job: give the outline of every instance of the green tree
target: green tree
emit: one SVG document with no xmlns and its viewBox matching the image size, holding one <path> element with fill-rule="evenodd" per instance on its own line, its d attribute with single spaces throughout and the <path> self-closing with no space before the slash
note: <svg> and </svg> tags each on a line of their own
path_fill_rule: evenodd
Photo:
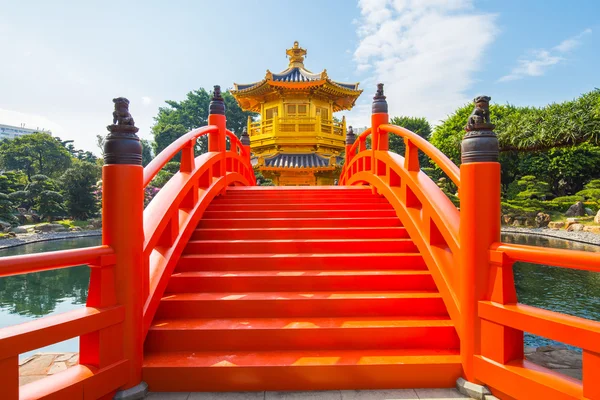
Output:
<svg viewBox="0 0 600 400">
<path fill-rule="evenodd" d="M 180 170 L 180 163 L 175 161 L 171 161 L 166 164 L 158 173 L 151 182 L 151 186 L 158 188 L 162 188 L 171 178 L 175 174 Z"/>
<path fill-rule="evenodd" d="M 15 209 L 11 200 L 9 196 L 4 193 L 0 193 L 0 220 L 11 223 L 15 221 L 15 217 L 12 215 Z"/>
<path fill-rule="evenodd" d="M 523 200 L 532 199 L 545 200 L 550 193 L 549 187 L 548 183 L 538 180 L 535 176 L 531 175 L 527 175 L 518 180 L 517 184 L 521 190 L 516 196 L 517 199 Z"/>
<path fill-rule="evenodd" d="M 21 170 L 26 174 L 29 180 L 35 175 L 42 173 L 52 177 L 59 174 L 71 165 L 71 157 L 69 151 L 58 141 L 50 135 L 46 133 L 35 133 L 10 139 L 4 139 L 0 144 L 0 167 L 10 170 Z"/>
<path fill-rule="evenodd" d="M 37 200 L 36 208 L 41 217 L 51 221 L 54 217 L 63 216 L 67 213 L 64 207 L 64 200 L 61 194 L 55 191 L 48 190 L 41 193 Z"/>
<path fill-rule="evenodd" d="M 497 125 L 495 131 L 498 136 L 501 152 L 519 151 L 524 152 L 544 151 L 555 148 L 576 145 L 583 143 L 600 144 L 600 89 L 596 89 L 571 101 L 546 106 L 539 108 L 492 104 L 490 107 L 491 121 Z M 435 128 L 431 142 L 456 163 L 460 163 L 460 144 L 464 133 L 464 129 L 467 119 L 473 108 L 473 104 L 466 104 Z"/>
<path fill-rule="evenodd" d="M 99 208 L 99 203 L 96 194 L 96 182 L 101 178 L 101 169 L 96 164 L 84 161 L 76 160 L 71 167 L 64 172 L 60 179 L 61 187 L 61 193 L 64 198 L 66 211 L 70 217 L 81 220 L 85 220 L 95 215 Z"/>
<path fill-rule="evenodd" d="M 151 161 L 153 159 L 152 150 L 152 145 L 149 140 L 145 139 L 141 139 L 140 141 L 142 145 L 142 164 L 144 167 L 148 165 Z"/>
<path fill-rule="evenodd" d="M 179 102 L 170 100 L 166 101 L 168 107 L 160 107 L 158 115 L 155 118 L 156 123 L 152 129 L 154 137 L 154 148 L 155 154 L 158 154 L 172 142 L 184 134 L 193 129 L 207 125 L 208 119 L 209 104 L 212 97 L 211 93 L 202 88 L 197 90 L 189 92 L 184 100 Z M 226 107 L 227 127 L 239 137 L 244 126 L 246 126 L 248 117 L 256 114 L 242 111 L 235 99 L 228 91 L 222 93 Z M 204 137 L 197 141 L 196 149 L 196 153 L 200 154 L 207 151 L 207 138 Z"/>
<path fill-rule="evenodd" d="M 24 189 L 27 183 L 27 179 L 24 173 L 20 171 L 6 171 L 2 174 L 0 174 L 0 193 L 9 194 Z"/>
<path fill-rule="evenodd" d="M 152 128 L 154 136 L 154 140 L 153 145 L 155 154 L 159 155 L 158 154 L 167 147 L 173 142 L 180 137 L 189 131 L 182 125 L 178 124 L 174 125 L 168 124 L 157 124 Z M 181 159 L 179 154 L 172 159 L 177 162 Z"/>
<path fill-rule="evenodd" d="M 584 183 L 600 174 L 600 159 L 598 159 L 600 128 L 600 90 L 596 89 L 579 97 L 575 100 L 539 108 L 491 104 L 490 108 L 491 120 L 496 126 L 500 147 L 500 160 L 502 171 L 502 184 L 507 198 L 514 198 L 520 189 L 510 184 L 523 176 L 532 175 L 549 184 L 553 194 L 557 196 L 572 194 L 582 189 Z M 430 141 L 456 163 L 460 165 L 460 147 L 466 122 L 473 108 L 470 103 L 458 109 L 436 128 Z"/>
</svg>

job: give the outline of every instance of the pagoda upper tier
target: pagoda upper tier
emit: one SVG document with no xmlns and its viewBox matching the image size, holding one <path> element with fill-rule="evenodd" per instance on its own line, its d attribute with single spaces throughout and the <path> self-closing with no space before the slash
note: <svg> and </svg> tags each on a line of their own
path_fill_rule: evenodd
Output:
<svg viewBox="0 0 600 400">
<path fill-rule="evenodd" d="M 267 70 L 265 77 L 260 81 L 248 84 L 234 84 L 234 89 L 231 93 L 236 99 L 243 110 L 261 113 L 261 105 L 285 97 L 293 97 L 300 96 L 318 99 L 330 103 L 332 112 L 352 109 L 362 90 L 358 89 L 359 83 L 345 83 L 333 81 L 329 78 L 325 69 L 319 73 L 314 73 L 304 68 L 304 57 L 308 51 L 299 47 L 298 42 L 294 42 L 294 46 L 286 51 L 289 58 L 289 67 L 280 73 L 273 73 Z"/>
</svg>

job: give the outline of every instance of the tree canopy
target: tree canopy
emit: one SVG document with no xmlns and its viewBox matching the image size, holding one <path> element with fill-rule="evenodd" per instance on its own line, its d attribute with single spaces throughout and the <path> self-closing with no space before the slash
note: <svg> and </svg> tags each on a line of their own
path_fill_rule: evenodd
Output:
<svg viewBox="0 0 600 400">
<path fill-rule="evenodd" d="M 156 124 L 152 127 L 152 132 L 154 136 L 154 148 L 155 154 L 159 153 L 176 139 L 191 130 L 199 127 L 207 125 L 208 120 L 209 104 L 213 95 L 203 88 L 200 89 L 189 92 L 184 100 L 178 101 L 166 100 L 168 106 L 159 108 L 158 114 L 155 118 Z M 222 93 L 226 107 L 227 127 L 239 137 L 244 126 L 246 126 L 248 117 L 255 115 L 254 113 L 242 111 L 234 98 L 228 90 Z M 196 152 L 203 153 L 207 151 L 207 138 L 203 138 L 197 141 Z"/>
<path fill-rule="evenodd" d="M 519 107 L 511 105 L 502 105 L 494 104 L 490 105 L 491 120 L 495 124 L 501 152 L 517 151 L 522 152 L 543 151 L 555 148 L 588 143 L 595 145 L 600 145 L 600 89 L 596 89 L 573 100 L 560 103 L 551 104 L 544 107 Z M 460 108 L 440 125 L 435 128 L 431 141 L 436 146 L 456 163 L 460 164 L 460 144 L 464 135 L 464 127 L 473 107 L 471 103 Z"/>
<path fill-rule="evenodd" d="M 56 176 L 61 174 L 64 170 L 70 166 L 72 161 L 71 155 L 66 147 L 60 141 L 46 133 L 34 133 L 10 139 L 5 139 L 0 142 L 0 167 L 10 170 L 20 170 L 24 172 L 30 181 L 33 176 L 37 174 L 42 174 L 50 176 Z"/>
</svg>

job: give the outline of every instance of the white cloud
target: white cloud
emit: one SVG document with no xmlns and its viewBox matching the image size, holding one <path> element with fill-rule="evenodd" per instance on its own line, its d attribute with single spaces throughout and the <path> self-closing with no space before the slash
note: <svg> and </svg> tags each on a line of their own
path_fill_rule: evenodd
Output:
<svg viewBox="0 0 600 400">
<path fill-rule="evenodd" d="M 152 99 L 151 98 L 147 96 L 143 96 L 142 99 L 142 104 L 145 106 L 150 105 L 152 103 Z"/>
<path fill-rule="evenodd" d="M 458 106 L 470 100 L 475 93 L 467 93 L 474 83 L 474 74 L 483 64 L 485 51 L 493 41 L 497 32 L 494 15 L 479 12 L 473 7 L 472 0 L 358 0 L 362 18 L 357 29 L 359 43 L 354 54 L 358 73 L 370 70 L 371 74 L 362 86 L 368 94 L 375 93 L 374 81 L 384 82 L 391 115 L 424 116 L 434 123 L 445 117 Z M 368 107 L 357 107 L 355 113 L 360 125 L 368 122 Z"/>
<path fill-rule="evenodd" d="M 579 34 L 573 37 L 564 40 L 560 43 L 549 50 L 542 49 L 529 52 L 527 56 L 522 58 L 517 61 L 518 65 L 509 74 L 502 77 L 497 81 L 502 82 L 517 80 L 529 76 L 533 77 L 544 75 L 548 68 L 566 60 L 564 55 L 581 44 L 581 41 L 584 36 L 591 34 L 592 30 L 589 28 L 583 31 Z"/>
</svg>

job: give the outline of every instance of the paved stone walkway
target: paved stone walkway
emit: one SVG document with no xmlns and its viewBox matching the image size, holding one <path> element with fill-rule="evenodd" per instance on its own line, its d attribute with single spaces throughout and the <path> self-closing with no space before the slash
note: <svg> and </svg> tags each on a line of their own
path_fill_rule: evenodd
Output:
<svg viewBox="0 0 600 400">
<path fill-rule="evenodd" d="M 63 371 L 72 366 L 78 364 L 79 360 L 79 353 L 37 353 L 32 356 L 20 361 L 19 364 L 19 384 L 24 385 L 38 380 L 54 374 Z"/>
<path fill-rule="evenodd" d="M 332 391 L 298 392 L 265 392 L 211 393 L 206 392 L 186 393 L 151 393 L 145 398 L 149 400 L 269 400 L 406 400 L 448 400 L 455 399 L 470 400 L 469 398 L 462 395 L 455 389 L 403 389 L 401 390 L 384 390 Z"/>
</svg>

